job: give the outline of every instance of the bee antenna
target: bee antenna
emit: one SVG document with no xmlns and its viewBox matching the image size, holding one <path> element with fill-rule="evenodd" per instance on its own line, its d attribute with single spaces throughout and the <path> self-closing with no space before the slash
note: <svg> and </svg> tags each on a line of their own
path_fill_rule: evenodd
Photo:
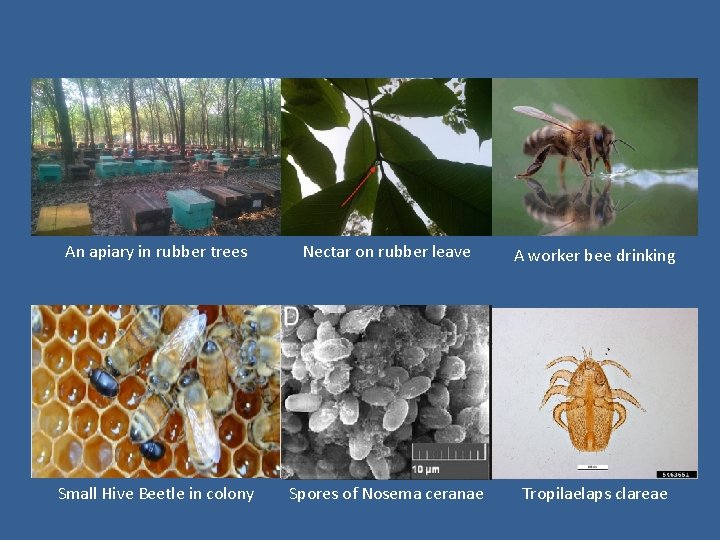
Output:
<svg viewBox="0 0 720 540">
<path fill-rule="evenodd" d="M 634 151 L 636 150 L 632 145 L 625 141 L 618 138 L 617 138 L 612 142 L 620 142 L 624 144 Z"/>
</svg>

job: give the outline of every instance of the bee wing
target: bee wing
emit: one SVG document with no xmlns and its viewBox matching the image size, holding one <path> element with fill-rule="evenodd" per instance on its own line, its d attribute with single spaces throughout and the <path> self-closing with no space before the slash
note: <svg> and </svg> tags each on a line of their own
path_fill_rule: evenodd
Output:
<svg viewBox="0 0 720 540">
<path fill-rule="evenodd" d="M 564 122 L 538 109 L 528 106 L 517 106 L 512 109 L 522 114 L 545 121 L 572 132 L 578 132 Z"/>
<path fill-rule="evenodd" d="M 180 354 L 179 358 L 184 358 L 189 359 L 197 353 L 197 349 L 202 345 L 201 338 L 204 333 L 206 324 L 206 314 L 200 314 L 198 310 L 194 309 L 187 315 L 159 349 L 157 354 L 168 354 L 173 351 Z M 190 350 L 195 347 L 194 351 Z"/>
<path fill-rule="evenodd" d="M 553 103 L 552 108 L 553 112 L 570 120 L 578 120 L 579 118 L 578 116 L 566 107 L 560 104 Z"/>
<path fill-rule="evenodd" d="M 185 413 L 191 429 L 197 451 L 202 461 L 210 460 L 214 463 L 218 463 L 221 455 L 220 441 L 216 430 L 211 412 L 207 407 L 199 407 L 185 406 Z"/>
</svg>

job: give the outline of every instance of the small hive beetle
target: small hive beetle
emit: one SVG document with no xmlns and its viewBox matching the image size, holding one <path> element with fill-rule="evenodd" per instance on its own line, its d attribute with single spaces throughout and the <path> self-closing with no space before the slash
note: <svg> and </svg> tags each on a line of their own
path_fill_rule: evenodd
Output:
<svg viewBox="0 0 720 540">
<path fill-rule="evenodd" d="M 556 423 L 569 433 L 572 444 L 578 451 L 596 452 L 605 450 L 609 442 L 611 433 L 625 422 L 627 414 L 625 407 L 613 399 L 624 399 L 644 411 L 637 399 L 625 390 L 611 388 L 601 366 L 607 365 L 614 366 L 622 371 L 627 377 L 631 376 L 629 371 L 616 361 L 608 359 L 597 361 L 592 358 L 592 351 L 588 354 L 583 347 L 583 362 L 572 356 L 559 357 L 547 364 L 547 368 L 562 362 L 572 362 L 578 366 L 574 372 L 559 370 L 552 375 L 549 388 L 542 399 L 541 409 L 552 395 L 561 395 L 569 398 L 556 406 L 553 411 L 553 416 Z M 555 384 L 558 379 L 567 380 L 568 386 Z M 617 421 L 613 424 L 613 418 L 616 411 L 618 415 Z M 564 411 L 567 423 L 560 417 Z"/>
</svg>

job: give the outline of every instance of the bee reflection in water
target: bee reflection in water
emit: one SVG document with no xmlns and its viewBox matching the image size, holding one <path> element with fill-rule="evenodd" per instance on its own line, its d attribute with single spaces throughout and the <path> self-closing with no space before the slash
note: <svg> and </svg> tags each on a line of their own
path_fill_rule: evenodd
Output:
<svg viewBox="0 0 720 540">
<path fill-rule="evenodd" d="M 613 201 L 611 194 L 611 179 L 607 179 L 603 188 L 599 190 L 592 177 L 586 177 L 580 189 L 568 192 L 562 179 L 560 183 L 560 192 L 556 194 L 546 192 L 542 184 L 531 178 L 523 179 L 532 191 L 524 195 L 524 206 L 529 215 L 539 222 L 553 228 L 546 235 L 565 235 L 584 232 L 593 231 L 610 224 L 614 221 L 617 213 L 617 206 Z"/>
</svg>

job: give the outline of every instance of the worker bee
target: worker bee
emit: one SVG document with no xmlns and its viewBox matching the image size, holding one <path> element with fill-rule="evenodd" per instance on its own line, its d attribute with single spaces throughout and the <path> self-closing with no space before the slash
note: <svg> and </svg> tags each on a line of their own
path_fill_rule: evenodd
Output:
<svg viewBox="0 0 720 540">
<path fill-rule="evenodd" d="M 579 120 L 573 113 L 561 107 L 561 113 L 568 117 L 569 122 L 564 122 L 536 108 L 527 106 L 517 106 L 513 109 L 520 113 L 553 124 L 535 130 L 526 139 L 524 145 L 524 153 L 535 157 L 534 161 L 525 172 L 517 175 L 518 178 L 528 178 L 540 170 L 548 155 L 561 155 L 560 168 L 561 175 L 564 171 L 566 157 L 576 161 L 585 176 L 591 176 L 598 160 L 602 159 L 606 173 L 611 173 L 610 153 L 616 142 L 621 142 L 632 148 L 629 144 L 615 137 L 614 131 L 608 126 L 590 120 Z"/>
<path fill-rule="evenodd" d="M 127 330 L 117 338 L 106 354 L 104 362 L 109 372 L 115 377 L 124 376 L 131 372 L 143 357 L 147 354 L 156 346 L 160 334 L 161 318 L 161 311 L 160 306 L 143 306 L 137 313 Z"/>
<path fill-rule="evenodd" d="M 249 311 L 256 307 L 252 305 L 225 305 L 224 307 L 227 315 L 228 321 L 234 325 L 239 328 L 242 326 L 246 316 Z"/>
<path fill-rule="evenodd" d="M 244 337 L 259 336 L 272 336 L 278 333 L 280 329 L 280 314 L 278 310 L 272 307 L 264 306 L 259 306 L 247 311 L 243 322 L 240 328 L 241 332 Z"/>
<path fill-rule="evenodd" d="M 249 338 L 244 341 L 241 347 L 241 357 L 245 365 L 254 367 L 259 376 L 269 377 L 280 368 L 281 348 L 279 341 L 275 339 L 266 337 Z"/>
<path fill-rule="evenodd" d="M 232 405 L 232 389 L 228 381 L 228 371 L 225 357 L 221 348 L 214 340 L 208 339 L 203 346 L 198 356 L 197 363 L 197 370 L 209 397 L 209 406 L 212 412 L 217 416 L 222 416 L 229 410 Z"/>
<path fill-rule="evenodd" d="M 40 333 L 43 329 L 44 325 L 42 313 L 40 309 L 37 305 L 31 305 L 31 332 L 34 334 Z"/>
<path fill-rule="evenodd" d="M 136 443 L 145 443 L 154 437 L 165 425 L 168 419 L 173 403 L 170 397 L 161 394 L 149 393 L 145 397 L 131 417 L 129 435 L 131 440 Z"/>
<path fill-rule="evenodd" d="M 188 316 L 193 309 L 198 307 L 195 305 L 167 305 L 163 313 L 162 332 L 167 335 L 171 334 L 177 327 L 181 323 L 184 318 Z"/>
<path fill-rule="evenodd" d="M 547 194 L 541 184 L 530 178 L 525 180 L 534 192 L 525 194 L 524 202 L 527 212 L 537 221 L 554 227 L 550 235 L 559 235 L 574 232 L 582 232 L 595 230 L 613 223 L 618 211 L 610 192 L 611 183 L 608 179 L 602 192 L 594 186 L 591 178 L 586 178 L 580 191 L 558 194 Z"/>
<path fill-rule="evenodd" d="M 167 394 L 180 375 L 181 371 L 190 360 L 196 356 L 201 346 L 206 324 L 206 316 L 195 309 L 188 314 L 153 356 L 148 375 L 148 383 L 153 391 L 162 394 Z"/>
<path fill-rule="evenodd" d="M 209 406 L 207 393 L 199 378 L 197 371 L 189 370 L 181 376 L 178 382 L 179 391 L 177 403 L 180 410 L 183 415 L 183 419 L 190 461 L 199 472 L 207 472 L 220 460 L 221 452 L 220 441 Z"/>
<path fill-rule="evenodd" d="M 250 432 L 252 440 L 255 446 L 265 451 L 273 450 L 278 448 L 280 444 L 280 419 L 281 399 L 279 394 L 270 406 L 268 411 L 260 414 L 253 420 Z"/>
</svg>

